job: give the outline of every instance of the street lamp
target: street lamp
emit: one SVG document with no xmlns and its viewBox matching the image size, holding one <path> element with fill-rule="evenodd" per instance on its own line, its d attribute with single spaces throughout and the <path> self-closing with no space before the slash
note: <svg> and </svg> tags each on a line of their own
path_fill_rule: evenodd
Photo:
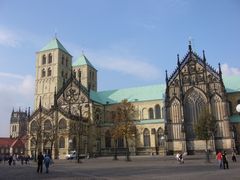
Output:
<svg viewBox="0 0 240 180">
<path fill-rule="evenodd" d="M 239 114 L 240 112 L 240 105 L 239 103 L 236 107 L 236 110 Z"/>
</svg>

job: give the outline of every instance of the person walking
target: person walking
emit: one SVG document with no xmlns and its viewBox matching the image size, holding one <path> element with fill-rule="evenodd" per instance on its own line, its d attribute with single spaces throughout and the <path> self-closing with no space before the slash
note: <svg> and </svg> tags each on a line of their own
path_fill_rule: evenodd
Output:
<svg viewBox="0 0 240 180">
<path fill-rule="evenodd" d="M 226 153 L 226 151 L 224 151 L 222 155 L 223 166 L 224 170 L 225 168 L 229 169 L 227 158 Z"/>
<path fill-rule="evenodd" d="M 44 157 L 42 154 L 42 152 L 39 152 L 37 159 L 38 166 L 37 169 L 38 174 L 39 172 L 42 173 L 42 169 Z"/>
<path fill-rule="evenodd" d="M 11 166 L 13 159 L 12 155 L 10 155 L 8 161 L 9 165 Z"/>
<path fill-rule="evenodd" d="M 216 157 L 216 158 L 218 162 L 220 170 L 222 167 L 222 155 L 221 151 L 219 151 Z"/>
<path fill-rule="evenodd" d="M 236 154 L 234 150 L 232 153 L 232 161 L 234 162 L 238 161 L 236 159 Z"/>
<path fill-rule="evenodd" d="M 46 156 L 45 154 L 44 161 L 45 166 L 46 170 L 46 174 L 47 173 L 49 172 L 48 168 L 49 169 L 50 162 L 51 160 L 48 154 Z"/>
</svg>

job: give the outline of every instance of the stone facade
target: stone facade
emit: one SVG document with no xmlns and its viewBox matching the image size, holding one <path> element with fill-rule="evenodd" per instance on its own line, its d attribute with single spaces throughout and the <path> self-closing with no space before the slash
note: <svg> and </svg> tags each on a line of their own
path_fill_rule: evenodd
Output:
<svg viewBox="0 0 240 180">
<path fill-rule="evenodd" d="M 197 151 L 205 151 L 205 141 L 197 139 L 194 129 L 194 125 L 197 123 L 200 116 L 207 108 L 217 121 L 213 139 L 209 144 L 210 149 L 213 151 L 226 149 L 230 149 L 233 147 L 232 143 L 232 139 L 229 126 L 229 118 L 227 96 L 225 88 L 223 83 L 222 74 L 220 66 L 218 71 L 214 70 L 206 61 L 205 54 L 201 59 L 196 53 L 192 52 L 191 44 L 189 47 L 189 51 L 182 61 L 180 63 L 179 56 L 178 57 L 177 68 L 169 78 L 166 74 L 166 97 L 165 101 L 168 138 L 168 149 L 169 153 L 173 153 L 179 151 L 187 152 L 189 154 L 193 154 Z"/>
<path fill-rule="evenodd" d="M 181 63 L 178 58 L 178 67 L 170 77 L 166 77 L 166 87 L 159 85 L 97 92 L 97 71 L 83 54 L 72 67 L 72 57 L 56 38 L 49 44 L 37 53 L 36 66 L 35 109 L 28 121 L 28 143 L 27 147 L 29 155 L 34 156 L 37 149 L 46 153 L 51 151 L 53 157 L 63 159 L 70 151 L 77 150 L 76 144 L 80 141 L 80 154 L 114 155 L 115 142 L 111 136 L 110 132 L 116 109 L 121 100 L 126 99 L 134 105 L 138 113 L 135 118 L 136 122 L 137 132 L 129 143 L 130 151 L 131 155 L 164 155 L 181 151 L 187 151 L 190 155 L 195 152 L 204 150 L 204 142 L 195 138 L 193 127 L 194 122 L 197 122 L 199 115 L 204 107 L 208 107 L 217 118 L 217 130 L 214 139 L 209 145 L 212 149 L 229 149 L 233 147 L 233 143 L 229 126 L 229 117 L 227 96 L 222 78 L 221 69 L 216 71 L 206 63 L 205 55 L 201 58 L 191 50 L 191 45 L 188 53 Z M 79 121 L 81 125 L 81 133 L 80 138 L 71 132 L 71 123 Z M 123 138 L 117 139 L 118 154 L 126 154 L 126 145 Z"/>
</svg>

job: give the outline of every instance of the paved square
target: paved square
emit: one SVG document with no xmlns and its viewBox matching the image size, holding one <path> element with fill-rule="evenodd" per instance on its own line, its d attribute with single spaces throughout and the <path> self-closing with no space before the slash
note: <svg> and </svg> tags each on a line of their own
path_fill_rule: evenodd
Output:
<svg viewBox="0 0 240 180">
<path fill-rule="evenodd" d="M 216 160 L 212 158 L 211 163 L 205 163 L 204 156 L 186 156 L 184 164 L 178 164 L 173 156 L 165 157 L 150 156 L 150 157 L 137 157 L 132 157 L 132 162 L 125 162 L 124 157 L 120 157 L 118 161 L 113 161 L 111 157 L 104 157 L 93 159 L 85 159 L 78 165 L 75 160 L 55 160 L 54 164 L 50 168 L 50 173 L 46 175 L 44 167 L 42 175 L 36 172 L 37 166 L 35 162 L 33 162 L 29 165 L 21 165 L 19 161 L 16 166 L 10 166 L 2 163 L 0 166 L 0 180 L 29 179 L 65 179 L 69 180 L 82 179 L 86 180 L 91 179 L 108 180 L 112 179 L 143 180 L 155 179 L 172 180 L 181 180 L 192 179 L 211 180 L 215 179 L 222 180 L 240 180 L 239 165 L 239 156 L 236 163 L 232 163 L 230 159 L 229 160 L 230 169 L 226 170 L 218 169 Z"/>
</svg>

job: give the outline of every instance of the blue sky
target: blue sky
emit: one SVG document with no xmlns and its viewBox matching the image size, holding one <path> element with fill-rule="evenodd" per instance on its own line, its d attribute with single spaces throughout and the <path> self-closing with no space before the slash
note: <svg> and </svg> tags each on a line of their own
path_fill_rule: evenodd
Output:
<svg viewBox="0 0 240 180">
<path fill-rule="evenodd" d="M 9 136 L 9 119 L 13 106 L 16 110 L 20 106 L 24 108 L 32 105 L 33 101 L 35 70 L 35 53 L 50 41 L 56 32 L 58 38 L 64 46 L 73 56 L 73 61 L 83 52 L 98 70 L 98 90 L 105 90 L 148 85 L 164 82 L 166 68 L 170 73 L 176 68 L 176 57 L 178 53 L 182 59 L 186 55 L 189 38 L 192 42 L 193 49 L 201 56 L 204 48 L 208 63 L 216 68 L 219 61 L 223 66 L 224 75 L 240 75 L 239 61 L 240 53 L 240 20 L 240 0 L 214 0 L 210 1 L 204 0 L 200 1 L 194 0 L 123 0 L 119 1 L 109 0 L 90 0 L 86 1 L 78 0 L 43 0 L 39 1 L 23 0 L 0 0 L 0 117 L 1 127 L 0 136 Z"/>
</svg>

